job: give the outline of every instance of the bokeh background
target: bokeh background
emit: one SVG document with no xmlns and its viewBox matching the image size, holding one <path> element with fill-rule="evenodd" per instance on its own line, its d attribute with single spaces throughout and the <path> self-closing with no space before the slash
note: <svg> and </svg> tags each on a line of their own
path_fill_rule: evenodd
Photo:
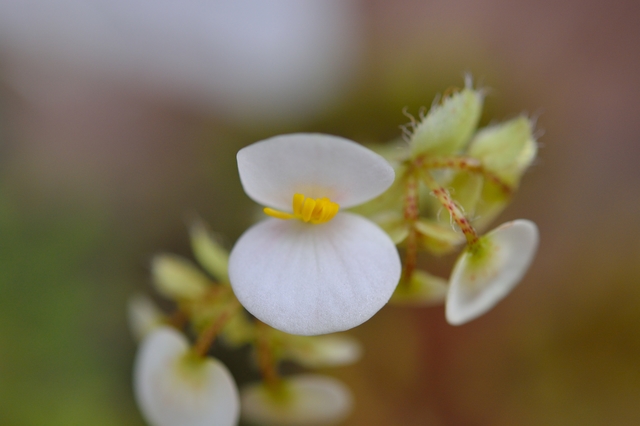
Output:
<svg viewBox="0 0 640 426">
<path fill-rule="evenodd" d="M 344 136 L 367 144 L 397 138 L 405 107 L 415 113 L 448 87 L 462 85 L 464 71 L 492 90 L 483 115 L 483 124 L 525 112 L 537 118 L 541 145 L 539 159 L 524 179 L 519 194 L 497 222 L 523 217 L 536 221 L 541 231 L 541 249 L 527 277 L 506 300 L 484 317 L 458 328 L 447 325 L 442 308 L 387 308 L 352 333 L 363 341 L 367 353 L 359 364 L 330 371 L 353 389 L 357 405 L 345 425 L 523 426 L 536 425 L 639 425 L 640 413 L 640 120 L 636 116 L 640 106 L 640 3 L 632 0 L 335 1 L 321 0 L 236 1 L 156 0 L 0 0 L 0 424 L 10 426 L 143 425 L 132 397 L 130 378 L 135 346 L 126 324 L 126 299 L 136 291 L 151 291 L 147 268 L 152 254 L 167 250 L 189 256 L 186 224 L 195 213 L 224 235 L 229 247 L 253 219 L 254 206 L 241 190 L 235 167 L 235 152 L 244 145 L 278 133 L 318 131 Z M 446 277 L 454 259 L 423 257 L 422 266 Z M 251 376 L 235 367 L 238 378 Z"/>
</svg>

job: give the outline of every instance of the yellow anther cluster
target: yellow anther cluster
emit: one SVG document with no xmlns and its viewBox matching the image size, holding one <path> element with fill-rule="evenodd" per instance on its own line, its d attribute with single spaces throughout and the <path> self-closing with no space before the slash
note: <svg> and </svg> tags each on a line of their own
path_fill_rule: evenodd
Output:
<svg viewBox="0 0 640 426">
<path fill-rule="evenodd" d="M 297 219 L 314 224 L 318 224 L 327 222 L 333 218 L 337 213 L 339 209 L 338 204 L 325 197 L 317 199 L 308 198 L 301 194 L 295 194 L 293 197 L 293 213 L 289 213 L 283 212 L 269 208 L 264 208 L 264 213 L 275 218 L 286 220 L 293 219 Z"/>
</svg>

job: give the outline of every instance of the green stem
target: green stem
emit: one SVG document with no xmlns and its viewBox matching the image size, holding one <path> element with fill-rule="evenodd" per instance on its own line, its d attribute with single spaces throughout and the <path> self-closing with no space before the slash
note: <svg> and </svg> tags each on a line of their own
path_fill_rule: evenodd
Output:
<svg viewBox="0 0 640 426">
<path fill-rule="evenodd" d="M 468 245 L 473 247 L 478 243 L 479 237 L 477 232 L 455 202 L 450 196 L 446 189 L 443 188 L 431 175 L 428 171 L 424 171 L 421 175 L 424 182 L 431 190 L 438 200 L 449 213 L 466 237 Z"/>
<path fill-rule="evenodd" d="M 281 388 L 282 381 L 277 371 L 277 362 L 274 356 L 272 344 L 270 337 L 270 331 L 269 326 L 257 320 L 258 327 L 257 328 L 258 333 L 257 342 L 257 354 L 259 367 L 264 381 L 267 387 L 274 392 L 278 392 Z"/>
<path fill-rule="evenodd" d="M 426 172 L 431 169 L 441 169 L 445 168 L 481 174 L 484 178 L 498 186 L 502 192 L 509 196 L 513 195 L 514 188 L 505 182 L 495 174 L 485 169 L 482 164 L 477 158 L 461 156 L 441 157 L 430 157 L 422 156 L 414 159 L 414 166 Z"/>
<path fill-rule="evenodd" d="M 419 216 L 419 205 L 418 178 L 416 172 L 412 171 L 408 175 L 405 188 L 404 209 L 404 218 L 409 227 L 409 233 L 406 240 L 405 260 L 403 270 L 403 274 L 401 282 L 405 285 L 409 285 L 410 280 L 416 267 L 417 262 L 418 242 L 418 237 L 415 225 Z"/>
<path fill-rule="evenodd" d="M 193 349 L 193 352 L 200 357 L 205 357 L 213 344 L 217 336 L 232 316 L 236 313 L 240 306 L 237 302 L 233 304 L 213 321 L 210 326 L 203 331 L 198 337 Z"/>
</svg>

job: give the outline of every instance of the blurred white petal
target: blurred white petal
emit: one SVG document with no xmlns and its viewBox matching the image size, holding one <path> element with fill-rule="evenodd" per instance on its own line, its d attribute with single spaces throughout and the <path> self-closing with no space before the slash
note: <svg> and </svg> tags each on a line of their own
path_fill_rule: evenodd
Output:
<svg viewBox="0 0 640 426">
<path fill-rule="evenodd" d="M 293 195 L 299 193 L 315 199 L 325 197 L 339 204 L 341 209 L 351 207 L 367 201 L 382 193 L 393 183 L 395 175 L 393 169 L 383 157 L 349 140 L 335 136 L 320 134 L 291 134 L 273 137 L 253 144 L 240 150 L 237 155 L 239 173 L 245 192 L 255 201 L 263 205 L 291 212 Z"/>
<path fill-rule="evenodd" d="M 147 422 L 152 426 L 236 426 L 239 414 L 239 396 L 234 380 L 224 365 L 213 358 L 197 359 L 190 353 L 188 344 L 184 336 L 174 329 L 167 327 L 161 327 L 149 334 L 142 343 L 136 359 L 134 374 L 134 391 L 139 406 Z"/>
<path fill-rule="evenodd" d="M 314 335 L 346 330 L 365 322 L 387 303 L 396 286 L 401 272 L 400 260 L 394 244 L 381 229 L 367 219 L 348 213 L 341 213 L 327 223 L 313 225 L 296 220 L 284 221 L 277 219 L 269 219 L 254 226 L 244 233 L 231 252 L 229 270 L 232 287 L 242 305 L 257 318 L 273 327 L 291 334 Z"/>
<path fill-rule="evenodd" d="M 272 393 L 261 383 L 248 386 L 241 390 L 242 419 L 252 423 L 268 426 L 315 426 L 335 424 L 345 419 L 351 410 L 352 404 L 352 398 L 349 390 L 340 382 L 333 378 L 316 375 L 303 375 L 285 379 L 283 392 Z"/>
<path fill-rule="evenodd" d="M 452 272 L 446 304 L 446 317 L 449 324 L 460 325 L 476 318 L 487 312 L 508 294 L 518 283 L 526 272 L 534 257 L 538 244 L 539 237 L 537 227 L 533 222 L 526 220 L 516 220 L 502 225 L 482 237 L 484 241 L 480 257 L 472 255 L 467 248 L 459 258 Z"/>
<path fill-rule="evenodd" d="M 220 110 L 242 119 L 265 120 L 303 116 L 317 111 L 338 95 L 357 64 L 362 32 L 354 2 L 338 0 L 275 0 L 268 2 L 255 0 L 217 1 L 193 0 L 59 0 L 52 1 L 20 0 L 0 3 L 0 49 L 37 59 L 43 66 L 65 67 L 103 76 L 110 80 L 126 82 Z"/>
</svg>

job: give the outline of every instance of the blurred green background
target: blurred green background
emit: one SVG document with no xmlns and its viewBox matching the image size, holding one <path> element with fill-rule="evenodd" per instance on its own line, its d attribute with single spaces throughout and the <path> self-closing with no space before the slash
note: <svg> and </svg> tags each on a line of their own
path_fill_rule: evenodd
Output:
<svg viewBox="0 0 640 426">
<path fill-rule="evenodd" d="M 229 247 L 254 218 L 253 204 L 241 190 L 235 166 L 235 152 L 242 146 L 278 133 L 321 131 L 368 143 L 398 138 L 405 106 L 413 114 L 450 86 L 460 86 L 467 71 L 490 90 L 483 116 L 483 125 L 525 112 L 535 117 L 542 132 L 539 159 L 525 178 L 513 203 L 497 222 L 523 217 L 537 222 L 541 232 L 541 249 L 529 273 L 512 294 L 487 315 L 460 328 L 447 325 L 442 308 L 386 308 L 352 333 L 363 341 L 366 353 L 361 363 L 328 372 L 344 380 L 355 393 L 356 406 L 346 425 L 528 426 L 533 425 L 640 425 L 640 166 L 639 74 L 640 4 L 633 1 L 403 1 L 350 1 L 348 14 L 340 7 L 317 18 L 334 24 L 339 16 L 347 32 L 319 53 L 315 49 L 331 30 L 306 47 L 343 66 L 328 70 L 326 75 L 307 74 L 304 84 L 321 87 L 301 100 L 267 94 L 251 92 L 235 107 L 226 109 L 237 92 L 197 99 L 180 84 L 191 74 L 167 77 L 151 61 L 104 71 L 102 63 L 45 58 L 41 51 L 65 47 L 65 39 L 44 39 L 40 50 L 37 30 L 18 31 L 32 16 L 0 3 L 0 85 L 0 424 L 10 426 L 143 425 L 131 392 L 131 367 L 136 348 L 126 324 L 126 299 L 136 291 L 151 291 L 147 267 L 153 253 L 171 251 L 190 256 L 185 224 L 196 213 L 224 236 Z M 422 257 L 422 267 L 447 277 L 454 259 Z M 47 14 L 38 14 L 36 5 L 32 25 L 41 25 Z M 244 102 L 253 95 L 264 97 L 262 106 Z M 83 19 L 70 12 L 68 20 Z"/>
</svg>

